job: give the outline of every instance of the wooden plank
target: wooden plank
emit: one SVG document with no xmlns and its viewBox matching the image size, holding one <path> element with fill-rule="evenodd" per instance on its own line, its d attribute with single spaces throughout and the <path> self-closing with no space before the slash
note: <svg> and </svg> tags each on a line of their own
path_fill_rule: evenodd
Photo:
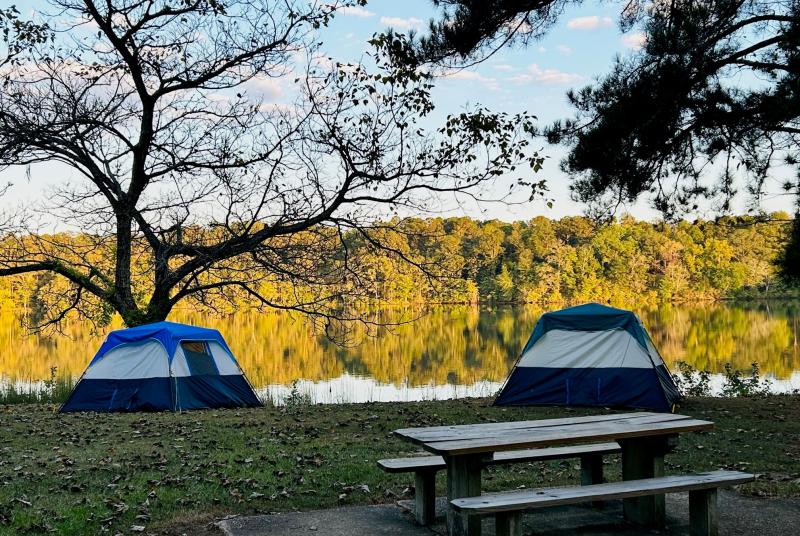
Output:
<svg viewBox="0 0 800 536">
<path fill-rule="evenodd" d="M 439 441 L 455 441 L 491 437 L 503 437 L 521 434 L 536 433 L 543 430 L 552 429 L 573 429 L 578 430 L 596 426 L 604 426 L 615 422 L 640 423 L 669 422 L 692 419 L 690 416 L 672 414 L 642 413 L 640 414 L 605 415 L 603 419 L 595 419 L 587 421 L 575 419 L 550 419 L 535 421 L 520 421 L 505 423 L 493 423 L 489 426 L 484 424 L 448 426 L 419 429 L 411 428 L 395 430 L 395 434 L 402 438 L 418 444 L 422 444 Z"/>
<path fill-rule="evenodd" d="M 603 459 L 602 455 L 594 454 L 585 454 L 580 457 L 581 483 L 583 486 L 603 483 Z M 604 505 L 602 501 L 595 501 L 590 505 L 594 508 L 600 508 Z"/>
<path fill-rule="evenodd" d="M 487 464 L 492 465 L 573 458 L 588 455 L 594 455 L 613 454 L 621 452 L 621 447 L 615 442 L 579 445 L 573 446 L 498 452 Z M 433 456 L 423 455 L 404 458 L 387 459 L 379 460 L 376 464 L 383 470 L 390 473 L 400 473 L 420 471 L 435 471 L 444 469 L 446 465 L 444 459 L 440 456 Z"/>
<path fill-rule="evenodd" d="M 603 483 L 603 460 L 602 455 L 592 454 L 590 455 L 584 455 L 580 457 L 581 463 L 581 485 L 590 485 Z"/>
<path fill-rule="evenodd" d="M 438 433 L 444 430 L 457 430 L 470 428 L 476 430 L 491 431 L 494 429 L 506 429 L 510 427 L 549 426 L 553 425 L 558 426 L 576 423 L 592 422 L 637 417 L 645 415 L 654 415 L 657 413 L 651 412 L 633 412 L 629 413 L 617 413 L 592 415 L 577 417 L 569 417 L 516 421 L 505 421 L 459 425 L 445 425 L 425 427 L 415 427 L 396 430 L 399 432 L 413 432 L 421 435 L 427 433 Z"/>
<path fill-rule="evenodd" d="M 418 523 L 424 526 L 432 524 L 435 520 L 435 513 L 436 491 L 435 487 L 436 475 L 436 471 L 419 471 L 415 473 L 415 515 Z"/>
<path fill-rule="evenodd" d="M 458 441 L 467 441 L 475 439 L 485 439 L 492 438 L 500 440 L 504 438 L 561 431 L 575 433 L 586 431 L 606 429 L 615 426 L 633 426 L 645 424 L 677 423 L 693 419 L 689 417 L 680 415 L 670 415 L 666 417 L 659 415 L 651 415 L 638 418 L 631 418 L 605 421 L 601 423 L 585 423 L 548 427 L 518 428 L 507 430 L 497 430 L 491 433 L 473 434 L 469 436 L 464 434 L 449 436 L 445 435 L 438 438 L 425 441 L 422 445 L 435 442 Z"/>
<path fill-rule="evenodd" d="M 481 496 L 481 473 L 487 459 L 487 455 L 483 454 L 476 455 L 465 455 L 446 458 L 447 466 L 447 497 L 449 501 L 460 498 Z M 447 517 L 448 535 L 453 536 L 481 536 L 481 522 L 480 518 L 456 512 L 452 508 L 448 508 Z"/>
<path fill-rule="evenodd" d="M 387 459 L 380 460 L 376 463 L 381 469 L 389 473 L 401 473 L 419 471 L 427 471 L 425 470 L 435 471 L 444 469 L 446 465 L 443 458 L 439 456 L 422 455 L 405 458 Z"/>
<path fill-rule="evenodd" d="M 578 430 L 598 426 L 606 426 L 616 423 L 664 423 L 691 419 L 694 417 L 675 414 L 665 414 L 644 413 L 640 414 L 606 415 L 604 419 L 584 422 L 577 422 L 571 419 L 551 419 L 536 421 L 523 421 L 504 423 L 493 423 L 491 428 L 480 425 L 462 425 L 431 428 L 428 432 L 420 433 L 413 429 L 402 429 L 395 431 L 396 435 L 416 443 L 428 443 L 436 441 L 454 441 L 488 437 L 502 437 L 524 433 L 535 433 L 552 429 L 574 429 Z"/>
<path fill-rule="evenodd" d="M 449 455 L 514 450 L 533 447 L 543 447 L 564 444 L 614 440 L 655 435 L 668 435 L 693 431 L 710 430 L 715 426 L 713 422 L 688 418 L 672 422 L 658 423 L 625 424 L 624 422 L 608 423 L 601 427 L 597 426 L 576 430 L 568 427 L 564 428 L 543 429 L 532 433 L 522 433 L 505 437 L 489 437 L 469 440 L 432 442 L 423 444 L 423 448 L 436 454 Z"/>
<path fill-rule="evenodd" d="M 522 524 L 520 512 L 502 512 L 495 515 L 495 536 L 522 536 Z"/>
<path fill-rule="evenodd" d="M 537 449 L 531 449 L 497 452 L 488 464 L 500 464 L 516 462 L 535 461 L 542 461 L 580 457 L 584 455 L 594 455 L 613 454 L 621 452 L 621 447 L 615 442 L 606 442 L 607 443 L 577 445 L 564 447 L 553 447 Z"/>
<path fill-rule="evenodd" d="M 690 523 L 690 536 L 718 536 L 717 501 L 717 489 L 708 489 L 706 490 L 697 490 L 689 492 Z"/>
<path fill-rule="evenodd" d="M 635 419 L 653 416 L 686 418 L 685 416 L 673 414 L 665 414 L 649 412 L 636 412 L 632 413 L 610 414 L 588 416 L 519 421 L 508 421 L 492 423 L 422 427 L 398 429 L 394 433 L 407 439 L 424 442 L 438 439 L 442 436 L 460 437 L 467 434 L 474 433 L 485 435 L 496 431 L 517 430 L 521 429 L 571 425 L 601 422 L 612 420 Z"/>
<path fill-rule="evenodd" d="M 663 457 L 667 449 L 667 436 L 634 438 L 621 441 L 622 451 L 622 475 L 624 481 L 661 477 L 664 473 Z M 664 494 L 629 498 L 623 501 L 623 509 L 626 520 L 639 524 L 659 528 L 663 528 L 665 521 L 665 499 Z"/>
<path fill-rule="evenodd" d="M 480 439 L 494 437 L 499 439 L 522 434 L 531 434 L 548 433 L 552 431 L 574 431 L 589 430 L 601 428 L 606 428 L 610 426 L 632 426 L 642 424 L 673 423 L 693 419 L 682 415 L 649 415 L 641 417 L 624 419 L 617 419 L 600 422 L 585 423 L 581 423 L 557 426 L 543 426 L 531 428 L 507 430 L 498 430 L 494 432 L 481 435 L 476 435 L 471 439 Z M 470 439 L 465 437 L 455 437 L 449 438 L 443 437 L 437 441 L 462 441 Z M 434 441 L 428 441 L 429 444 Z"/>
<path fill-rule="evenodd" d="M 451 501 L 452 506 L 456 511 L 478 514 L 489 514 L 586 502 L 596 500 L 604 500 L 621 499 L 649 494 L 661 494 L 724 487 L 746 483 L 754 480 L 754 475 L 736 471 L 714 471 L 706 473 L 670 476 L 630 481 L 626 481 L 576 487 L 548 488 L 483 495 L 479 497 L 463 498 Z"/>
</svg>

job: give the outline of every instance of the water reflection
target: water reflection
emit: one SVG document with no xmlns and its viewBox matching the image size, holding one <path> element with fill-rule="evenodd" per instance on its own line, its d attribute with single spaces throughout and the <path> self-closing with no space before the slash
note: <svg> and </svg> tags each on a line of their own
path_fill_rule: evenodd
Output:
<svg viewBox="0 0 800 536">
<path fill-rule="evenodd" d="M 342 348 L 320 337 L 300 318 L 281 313 L 246 312 L 223 318 L 178 310 L 171 320 L 215 327 L 223 333 L 254 386 L 276 399 L 287 395 L 293 382 L 298 381 L 296 389 L 323 403 L 375 400 L 406 400 L 492 394 L 503 381 L 542 311 L 534 307 L 480 307 L 459 306 L 429 309 L 418 321 L 393 327 L 374 336 L 360 333 L 360 345 Z M 776 379 L 776 389 L 800 388 L 800 361 L 797 342 L 799 302 L 767 302 L 752 304 L 669 305 L 638 311 L 668 364 L 682 359 L 697 368 L 719 373 L 727 361 L 737 368 L 746 369 L 756 360 L 764 373 Z M 90 326 L 77 322 L 66 325 L 64 336 L 44 336 L 27 334 L 19 316 L 9 311 L 0 314 L 0 343 L 5 350 L 0 355 L 0 377 L 8 381 L 36 381 L 49 377 L 51 367 L 56 367 L 59 375 L 79 377 L 103 337 L 91 334 Z"/>
</svg>

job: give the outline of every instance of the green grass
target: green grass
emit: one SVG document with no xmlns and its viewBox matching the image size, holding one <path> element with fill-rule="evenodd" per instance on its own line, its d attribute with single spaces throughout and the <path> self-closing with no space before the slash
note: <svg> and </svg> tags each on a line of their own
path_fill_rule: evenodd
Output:
<svg viewBox="0 0 800 536">
<path fill-rule="evenodd" d="M 408 403 L 312 406 L 242 410 L 214 410 L 173 414 L 55 414 L 52 406 L 41 404 L 0 406 L 0 534 L 65 534 L 132 533 L 132 526 L 145 526 L 143 533 L 164 534 L 197 533 L 207 521 L 233 513 L 261 513 L 387 502 L 411 495 L 412 475 L 386 475 L 374 466 L 378 458 L 407 454 L 414 448 L 391 435 L 395 428 L 588 414 L 592 412 L 559 408 L 492 408 L 486 400 L 468 400 Z M 676 452 L 667 457 L 667 471 L 674 473 L 723 467 L 749 470 L 760 475 L 757 481 L 740 489 L 744 493 L 768 496 L 800 496 L 800 398 L 788 396 L 774 396 L 762 399 L 690 399 L 679 411 L 718 423 L 714 432 L 683 434 Z M 487 490 L 578 482 L 576 460 L 490 468 L 484 479 Z M 619 459 L 612 456 L 605 470 L 611 479 L 619 477 Z"/>
</svg>

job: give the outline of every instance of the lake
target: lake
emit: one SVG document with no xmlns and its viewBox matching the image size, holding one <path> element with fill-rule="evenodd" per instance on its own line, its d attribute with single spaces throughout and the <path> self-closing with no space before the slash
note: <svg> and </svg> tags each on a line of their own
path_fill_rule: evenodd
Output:
<svg viewBox="0 0 800 536">
<path fill-rule="evenodd" d="M 418 315 L 420 319 L 371 334 L 357 328 L 353 345 L 337 346 L 315 332 L 302 318 L 283 313 L 243 312 L 231 317 L 210 316 L 188 311 L 175 311 L 170 320 L 217 328 L 222 332 L 251 382 L 263 396 L 279 402 L 293 392 L 323 403 L 414 400 L 491 395 L 498 391 L 543 310 L 533 307 L 447 306 L 420 312 L 389 315 L 392 319 Z M 773 380 L 772 389 L 778 393 L 800 388 L 800 351 L 798 347 L 799 301 L 722 303 L 692 305 L 668 305 L 637 311 L 669 366 L 680 360 L 713 373 L 712 388 L 720 389 L 724 364 L 730 362 L 737 369 L 748 369 L 756 361 L 764 374 Z M 22 387 L 35 385 L 50 377 L 53 366 L 56 376 L 78 378 L 102 341 L 103 335 L 92 334 L 90 324 L 73 321 L 64 326 L 63 335 L 34 335 L 25 330 L 21 316 L 7 310 L 0 315 L 0 381 Z"/>
</svg>

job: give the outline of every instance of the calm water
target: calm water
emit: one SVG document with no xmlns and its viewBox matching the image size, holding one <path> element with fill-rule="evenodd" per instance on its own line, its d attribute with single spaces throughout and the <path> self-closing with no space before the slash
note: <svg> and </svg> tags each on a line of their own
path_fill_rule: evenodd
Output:
<svg viewBox="0 0 800 536">
<path fill-rule="evenodd" d="M 169 319 L 213 327 L 222 331 L 249 379 L 263 394 L 279 401 L 293 389 L 321 403 L 406 400 L 492 395 L 498 390 L 543 310 L 531 307 L 463 307 L 433 308 L 413 323 L 403 324 L 377 334 L 356 333 L 359 343 L 346 347 L 336 346 L 317 334 L 302 319 L 282 313 L 243 312 L 232 317 L 214 317 L 179 310 Z M 757 361 L 777 392 L 800 388 L 800 352 L 798 348 L 798 322 L 800 318 L 800 302 L 762 302 L 751 304 L 710 304 L 687 306 L 668 306 L 638 311 L 668 365 L 682 359 L 697 368 L 719 373 L 727 361 L 737 368 L 749 369 L 750 363 Z M 0 315 L 0 381 L 28 385 L 49 378 L 51 367 L 57 367 L 57 375 L 78 378 L 102 340 L 102 335 L 91 334 L 90 326 L 76 322 L 65 326 L 64 335 L 46 337 L 27 333 L 19 316 L 9 311 Z M 722 378 L 715 376 L 712 385 L 718 388 Z"/>
</svg>

